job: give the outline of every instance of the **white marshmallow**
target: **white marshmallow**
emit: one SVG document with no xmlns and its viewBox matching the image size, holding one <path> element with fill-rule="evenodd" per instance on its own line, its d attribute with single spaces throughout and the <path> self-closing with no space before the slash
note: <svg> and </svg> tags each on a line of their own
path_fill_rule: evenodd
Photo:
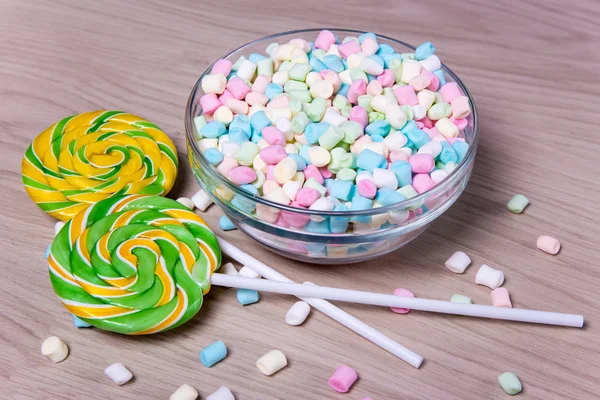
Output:
<svg viewBox="0 0 600 400">
<path fill-rule="evenodd" d="M 238 142 L 227 141 L 219 144 L 220 149 L 219 149 L 223 155 L 223 156 L 228 157 L 235 158 L 236 153 L 237 153 L 241 146 Z"/>
<path fill-rule="evenodd" d="M 63 361 L 68 356 L 69 350 L 68 346 L 59 338 L 55 336 L 51 336 L 44 340 L 41 346 L 41 353 L 45 356 L 51 360 L 56 363 Z"/>
<path fill-rule="evenodd" d="M 310 88 L 310 94 L 315 98 L 320 98 L 327 99 L 332 96 L 334 89 L 332 82 L 328 80 L 320 80 L 322 81 L 317 81 L 313 83 L 313 84 Z"/>
<path fill-rule="evenodd" d="M 431 180 L 432 179 L 436 184 L 444 180 L 449 174 L 447 171 L 443 170 L 435 170 L 430 173 Z"/>
<path fill-rule="evenodd" d="M 426 71 L 432 72 L 437 70 L 441 68 L 441 62 L 439 58 L 435 55 L 431 55 L 424 60 L 421 60 L 420 63 L 423 67 L 423 69 L 428 70 Z"/>
<path fill-rule="evenodd" d="M 261 277 L 261 275 L 257 273 L 257 272 L 246 266 L 243 266 L 239 271 L 239 275 L 243 277 L 248 278 L 260 279 Z"/>
<path fill-rule="evenodd" d="M 383 156 L 383 157 L 387 158 L 389 153 L 389 149 L 386 143 L 384 142 L 370 142 L 365 144 L 364 145 L 362 149 L 363 150 L 368 149 Z"/>
<path fill-rule="evenodd" d="M 190 198 L 185 197 L 181 197 L 177 199 L 177 202 L 187 207 L 192 210 L 193 210 L 195 206 L 193 202 Z"/>
<path fill-rule="evenodd" d="M 417 98 L 419 102 L 419 105 L 423 107 L 427 111 L 433 104 L 436 98 L 434 92 L 431 91 L 427 89 L 425 89 L 417 93 Z"/>
<path fill-rule="evenodd" d="M 325 197 L 321 197 L 314 202 L 308 209 L 328 212 L 333 210 L 335 206 L 333 202 L 329 199 Z M 309 217 L 313 221 L 317 222 L 321 222 L 325 219 L 322 217 L 313 215 Z"/>
<path fill-rule="evenodd" d="M 214 120 L 222 123 L 226 126 L 227 126 L 232 122 L 233 118 L 233 114 L 231 110 L 226 106 L 222 105 L 224 106 L 221 106 L 214 112 L 213 117 Z"/>
<path fill-rule="evenodd" d="M 401 82 L 408 83 L 412 79 L 417 76 L 421 73 L 422 65 L 418 61 L 412 60 L 405 60 L 402 64 Z"/>
<path fill-rule="evenodd" d="M 213 202 L 211 198 L 201 189 L 193 195 L 191 199 L 194 204 L 199 210 L 204 212 Z"/>
<path fill-rule="evenodd" d="M 121 363 L 115 363 L 108 366 L 103 372 L 114 382 L 118 385 L 122 385 L 126 383 L 131 380 L 133 376 L 131 372 Z"/>
<path fill-rule="evenodd" d="M 426 116 L 427 109 L 418 104 L 416 105 L 411 106 L 414 115 L 413 116 L 414 121 L 415 120 L 420 120 Z"/>
<path fill-rule="evenodd" d="M 227 78 L 222 74 L 210 74 L 212 75 L 207 75 L 202 79 L 201 86 L 203 91 L 207 94 L 212 93 L 217 94 L 221 94 L 224 92 L 227 82 Z"/>
<path fill-rule="evenodd" d="M 442 146 L 440 142 L 434 141 L 430 141 L 421 147 L 417 152 L 417 154 L 431 154 L 434 159 L 438 157 L 442 150 Z"/>
<path fill-rule="evenodd" d="M 289 309 L 286 315 L 286 321 L 289 325 L 296 326 L 301 325 L 305 321 L 311 310 L 310 305 L 303 301 L 298 301 Z"/>
<path fill-rule="evenodd" d="M 386 108 L 389 104 L 393 104 L 393 103 L 389 98 L 381 94 L 379 95 L 374 96 L 370 103 L 371 106 L 375 111 L 383 113 L 385 112 Z"/>
<path fill-rule="evenodd" d="M 483 264 L 478 271 L 476 275 L 476 283 L 478 284 L 487 286 L 492 289 L 495 289 L 503 285 L 504 280 L 504 275 L 502 271 L 494 269 L 485 264 Z"/>
<path fill-rule="evenodd" d="M 463 273 L 470 264 L 471 260 L 467 254 L 461 251 L 457 251 L 445 262 L 445 266 L 451 271 L 455 273 Z"/>
<path fill-rule="evenodd" d="M 227 387 L 223 386 L 222 385 L 219 389 L 207 397 L 206 400 L 235 400 L 235 398 L 231 392 Z"/>
<path fill-rule="evenodd" d="M 286 141 L 291 142 L 294 136 L 294 133 L 292 132 L 290 119 L 288 119 L 282 116 L 281 116 L 276 119 L 276 121 L 275 126 L 283 133 L 286 139 Z"/>
<path fill-rule="evenodd" d="M 318 72 L 314 71 L 312 71 L 308 73 L 306 77 L 305 82 L 308 86 L 310 89 L 315 82 L 323 80 L 321 76 Z"/>
<path fill-rule="evenodd" d="M 407 143 L 407 139 L 405 135 L 400 132 L 394 132 L 386 136 L 383 141 L 387 144 L 389 150 L 397 150 L 401 148 Z"/>
<path fill-rule="evenodd" d="M 342 83 L 346 83 L 344 84 L 350 85 L 352 84 L 352 80 L 350 75 L 350 71 L 351 70 L 347 69 L 338 74 Z"/>
<path fill-rule="evenodd" d="M 360 64 L 360 68 L 366 73 L 372 75 L 377 76 L 382 74 L 384 68 L 376 61 L 370 58 L 364 58 L 361 62 Z"/>
<path fill-rule="evenodd" d="M 237 72 L 236 73 L 237 76 L 242 79 L 248 81 L 252 80 L 252 78 L 256 72 L 257 66 L 255 63 L 247 59 L 246 58 L 241 64 Z"/>
<path fill-rule="evenodd" d="M 282 86 L 286 85 L 285 84 L 289 79 L 289 74 L 287 70 L 280 70 L 276 72 L 275 72 L 272 78 L 272 83 L 276 83 L 281 85 Z"/>
<path fill-rule="evenodd" d="M 57 221 L 54 226 L 54 231 L 55 237 L 58 234 L 65 224 L 65 222 L 63 221 Z"/>
<path fill-rule="evenodd" d="M 195 388 L 187 384 L 184 384 L 178 388 L 169 398 L 169 400 L 196 400 L 198 397 L 198 393 Z"/>
<path fill-rule="evenodd" d="M 282 369 L 287 365 L 287 360 L 284 354 L 279 350 L 272 350 L 267 353 L 257 360 L 256 365 L 259 370 L 265 375 L 269 376 Z"/>
<path fill-rule="evenodd" d="M 294 201 L 298 192 L 302 187 L 302 183 L 301 183 L 297 181 L 289 181 L 285 183 L 284 183 L 282 187 L 283 190 L 290 200 L 290 201 Z"/>
<path fill-rule="evenodd" d="M 408 147 L 401 147 L 403 148 L 398 149 L 402 151 L 410 157 L 412 154 L 412 150 Z"/>
<path fill-rule="evenodd" d="M 385 115 L 386 119 L 394 129 L 401 129 L 405 125 L 407 121 L 407 116 L 402 107 L 397 104 L 390 102 L 385 109 Z"/>
<path fill-rule="evenodd" d="M 366 179 L 372 180 L 373 178 L 372 173 L 369 171 L 361 171 L 361 172 L 357 174 L 355 179 L 355 183 L 358 184 L 361 180 Z"/>
<path fill-rule="evenodd" d="M 336 44 L 332 44 L 329 48 L 326 54 L 327 55 L 334 55 L 338 57 L 339 58 L 341 58 L 341 53 L 340 55 L 338 47 Z"/>
<path fill-rule="evenodd" d="M 202 153 L 203 153 L 210 148 L 217 148 L 219 140 L 220 139 L 214 138 L 205 138 L 203 139 L 202 139 L 197 142 L 200 149 Z"/>
<path fill-rule="evenodd" d="M 239 274 L 237 270 L 233 264 L 231 263 L 226 263 L 220 268 L 218 272 L 221 273 L 228 275 L 238 276 Z"/>
<path fill-rule="evenodd" d="M 398 181 L 395 174 L 393 170 L 379 168 L 375 168 L 373 172 L 373 181 L 378 188 L 389 188 L 394 190 L 398 189 Z"/>
<path fill-rule="evenodd" d="M 406 221 L 410 218 L 410 214 L 409 210 L 402 210 L 398 211 L 390 211 L 388 214 L 388 221 L 393 224 L 400 224 Z"/>
<path fill-rule="evenodd" d="M 345 122 L 349 121 L 348 120 L 347 118 L 343 116 L 339 113 L 333 108 L 327 108 L 325 112 L 321 122 L 326 122 L 330 125 L 338 126 Z"/>
<path fill-rule="evenodd" d="M 348 69 L 355 68 L 360 68 L 361 63 L 367 56 L 364 52 L 361 52 L 350 55 L 347 59 Z"/>
</svg>

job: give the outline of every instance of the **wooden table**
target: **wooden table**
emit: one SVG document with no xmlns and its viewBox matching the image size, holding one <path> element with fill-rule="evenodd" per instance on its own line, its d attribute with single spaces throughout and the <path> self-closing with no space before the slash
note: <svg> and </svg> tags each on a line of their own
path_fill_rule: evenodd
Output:
<svg viewBox="0 0 600 400">
<path fill-rule="evenodd" d="M 296 2 L 250 1 L 131 1 L 4 0 L 0 2 L 0 116 L 2 163 L 1 241 L 2 267 L 1 292 L 0 397 L 14 399 L 165 399 L 183 382 L 195 386 L 203 398 L 224 384 L 240 399 L 363 399 L 485 399 L 506 397 L 495 380 L 500 373 L 513 370 L 524 383 L 523 399 L 600 399 L 600 338 L 597 319 L 600 315 L 600 269 L 598 265 L 600 228 L 598 98 L 600 94 L 599 3 L 590 0 L 568 3 L 562 1 L 384 2 L 379 10 L 360 2 L 304 1 Z M 252 39 L 284 30 L 332 25 L 373 31 L 416 44 L 433 40 L 443 60 L 456 71 L 473 93 L 480 113 L 481 139 L 473 176 L 463 196 L 418 239 L 397 252 L 363 264 L 326 267 L 305 265 L 270 254 L 236 231 L 223 235 L 298 282 L 308 280 L 326 285 L 391 293 L 395 287 L 410 288 L 417 296 L 448 300 L 454 292 L 469 295 L 478 304 L 490 304 L 489 289 L 474 284 L 474 275 L 482 262 L 504 270 L 514 306 L 584 314 L 588 325 L 583 329 L 538 326 L 419 313 L 397 315 L 384 308 L 343 304 L 344 309 L 424 356 L 426 361 L 418 371 L 315 311 L 302 327 L 289 327 L 283 319 L 294 298 L 264 294 L 256 305 L 240 307 L 233 289 L 212 289 L 200 314 L 180 329 L 148 337 L 128 337 L 90 329 L 77 330 L 52 291 L 42 253 L 52 240 L 54 222 L 30 201 L 20 181 L 20 161 L 29 142 L 44 128 L 66 115 L 103 108 L 125 110 L 151 119 L 171 135 L 180 152 L 181 170 L 171 197 L 191 196 L 198 188 L 187 165 L 183 125 L 184 107 L 191 87 L 208 65 L 220 55 Z M 347 396 L 335 394 L 325 382 L 341 362 L 355 367 L 361 377 Z M 290 366 L 271 377 L 262 376 L 253 363 L 270 349 L 282 349 L 288 357 Z M 71 352 L 67 360 L 57 365 L 40 355 L 41 340 L 55 334 L 68 342 Z M 219 338 L 229 346 L 228 358 L 209 370 L 199 363 L 199 350 Z M 112 362 L 123 362 L 135 373 L 135 380 L 118 388 L 102 372 Z M 464 275 L 451 274 L 443 263 L 456 250 L 466 251 L 474 261 Z M 558 237 L 564 246 L 556 257 L 535 249 L 536 238 L 543 233 Z M 504 204 L 515 193 L 525 193 L 532 202 L 523 215 L 510 214 Z M 215 227 L 220 212 L 215 206 L 205 215 Z"/>
</svg>

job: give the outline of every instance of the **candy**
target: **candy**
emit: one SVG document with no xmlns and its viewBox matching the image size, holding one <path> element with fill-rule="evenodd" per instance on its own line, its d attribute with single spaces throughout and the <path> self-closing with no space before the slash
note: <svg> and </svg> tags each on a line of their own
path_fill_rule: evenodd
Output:
<svg viewBox="0 0 600 400">
<path fill-rule="evenodd" d="M 451 271 L 455 273 L 463 273 L 470 264 L 471 260 L 467 254 L 458 250 L 457 252 L 453 253 L 451 257 L 445 262 L 445 266 Z"/>
<path fill-rule="evenodd" d="M 195 207 L 204 212 L 213 202 L 211 198 L 201 189 L 191 197 L 191 200 L 195 206 Z M 187 208 L 193 209 L 193 207 L 189 207 Z"/>
<path fill-rule="evenodd" d="M 52 361 L 56 363 L 63 361 L 68 356 L 69 350 L 68 346 L 59 338 L 55 336 L 51 336 L 44 340 L 41 346 L 41 353 Z"/>
<path fill-rule="evenodd" d="M 22 179 L 28 194 L 45 212 L 58 219 L 66 221 L 91 204 L 116 195 L 141 193 L 145 194 L 166 195 L 173 186 L 178 167 L 177 152 L 173 143 L 166 134 L 155 125 L 137 116 L 119 111 L 100 110 L 80 114 L 65 118 L 43 131 L 28 148 L 22 161 Z"/>
<path fill-rule="evenodd" d="M 118 385 L 123 385 L 128 382 L 132 379 L 133 375 L 122 363 L 115 363 L 108 366 L 104 371 L 104 372 L 112 381 Z"/>
<path fill-rule="evenodd" d="M 50 279 L 56 294 L 70 312 L 93 326 L 115 332 L 129 334 L 149 334 L 173 328 L 186 322 L 199 311 L 204 296 L 210 289 L 210 275 L 220 266 L 221 254 L 216 238 L 204 221 L 186 207 L 176 201 L 158 196 L 129 195 L 112 197 L 101 201 L 76 215 L 55 238 L 48 261 Z"/>
<path fill-rule="evenodd" d="M 199 395 L 195 388 L 194 388 L 188 384 L 184 384 L 178 388 L 169 398 L 169 400 L 196 400 Z"/>
<path fill-rule="evenodd" d="M 406 289 L 402 288 L 398 288 L 394 290 L 393 294 L 400 297 L 404 297 L 415 298 L 414 294 L 410 291 Z M 400 314 L 407 314 L 410 310 L 411 309 L 396 307 L 390 307 L 393 312 Z"/>
<path fill-rule="evenodd" d="M 492 302 L 493 306 L 501 307 L 505 307 L 512 308 L 512 302 L 511 304 L 509 293 L 507 289 L 500 287 L 492 290 L 491 294 Z"/>
<path fill-rule="evenodd" d="M 223 273 L 228 275 L 232 275 L 236 276 L 239 275 L 238 271 L 232 263 L 225 263 L 220 269 L 220 273 Z"/>
<path fill-rule="evenodd" d="M 373 171 L 373 181 L 378 188 L 387 188 L 395 190 L 398 188 L 398 181 L 395 174 L 393 170 L 387 169 L 375 168 Z"/>
<path fill-rule="evenodd" d="M 238 185 L 247 184 L 253 182 L 256 178 L 256 173 L 252 168 L 241 166 L 236 167 L 229 171 L 228 176 L 230 180 L 234 183 Z"/>
<path fill-rule="evenodd" d="M 537 240 L 537 248 L 547 253 L 552 255 L 556 255 L 559 251 L 561 246 L 558 240 L 550 236 L 542 235 Z"/>
<path fill-rule="evenodd" d="M 298 301 L 290 308 L 286 314 L 286 321 L 289 325 L 296 326 L 301 325 L 305 321 L 309 314 L 311 309 L 309 304 L 303 301 Z"/>
<path fill-rule="evenodd" d="M 516 395 L 522 391 L 522 385 L 520 381 L 514 373 L 506 372 L 498 376 L 498 381 L 503 390 L 508 394 L 512 395 Z"/>
<path fill-rule="evenodd" d="M 287 366 L 287 360 L 283 352 L 279 350 L 271 350 L 258 359 L 256 363 L 257 368 L 265 375 L 270 376 Z"/>
<path fill-rule="evenodd" d="M 206 400 L 235 400 L 234 396 L 228 388 L 224 386 L 221 386 L 218 390 L 207 396 Z"/>
<path fill-rule="evenodd" d="M 253 304 L 259 301 L 260 297 L 258 292 L 256 290 L 244 289 L 238 289 L 236 294 L 238 301 L 241 305 L 246 305 Z"/>
<path fill-rule="evenodd" d="M 351 387 L 358 378 L 356 371 L 352 368 L 346 365 L 342 364 L 337 368 L 332 376 L 328 381 L 328 383 L 333 390 L 340 393 L 345 393 L 349 391 Z"/>
<path fill-rule="evenodd" d="M 504 281 L 504 275 L 502 271 L 494 269 L 485 264 L 483 264 L 477 272 L 475 280 L 477 284 L 484 285 L 492 289 L 496 289 L 502 285 Z"/>
<path fill-rule="evenodd" d="M 219 340 L 214 342 L 201 350 L 200 355 L 200 359 L 203 365 L 209 368 L 225 358 L 227 354 L 227 349 L 223 341 Z"/>
<path fill-rule="evenodd" d="M 220 217 L 219 221 L 219 225 L 220 227 L 223 231 L 227 231 L 237 229 L 235 225 L 232 222 L 227 216 L 224 215 Z"/>
<path fill-rule="evenodd" d="M 451 299 L 451 302 L 461 303 L 468 304 L 472 304 L 472 300 L 468 297 L 463 295 L 458 294 L 454 294 Z"/>
</svg>

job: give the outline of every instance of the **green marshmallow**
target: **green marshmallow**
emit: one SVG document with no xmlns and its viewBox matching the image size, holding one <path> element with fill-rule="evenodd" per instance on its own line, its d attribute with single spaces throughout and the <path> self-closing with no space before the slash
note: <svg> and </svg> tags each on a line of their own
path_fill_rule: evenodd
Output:
<svg viewBox="0 0 600 400">
<path fill-rule="evenodd" d="M 348 153 L 344 155 L 343 155 L 340 160 L 340 167 L 343 168 L 356 169 L 357 167 L 357 159 L 358 155 L 354 153 Z"/>
<path fill-rule="evenodd" d="M 301 111 L 296 116 L 292 118 L 291 123 L 291 127 L 292 131 L 296 134 L 302 134 L 304 131 L 306 127 L 310 122 L 309 119 L 305 113 Z"/>
<path fill-rule="evenodd" d="M 355 170 L 348 168 L 341 168 L 337 173 L 336 178 L 346 181 L 348 181 L 353 182 L 355 179 L 357 174 Z"/>
<path fill-rule="evenodd" d="M 449 173 L 450 173 L 454 171 L 455 168 L 456 170 L 457 164 L 453 162 L 449 162 L 445 165 L 444 170 Z"/>
<path fill-rule="evenodd" d="M 300 91 L 308 91 L 308 85 L 306 85 L 306 83 L 294 80 L 290 80 L 285 83 L 284 87 L 284 91 L 286 92 L 295 91 L 295 90 Z"/>
<path fill-rule="evenodd" d="M 303 186 L 303 187 L 308 188 L 312 188 L 318 191 L 321 195 L 321 196 L 325 196 L 327 189 L 316 180 L 316 179 L 312 177 L 308 179 L 307 179 Z"/>
<path fill-rule="evenodd" d="M 436 169 L 443 170 L 445 169 L 445 164 L 438 160 L 438 161 L 435 162 Z"/>
<path fill-rule="evenodd" d="M 256 176 L 257 176 L 256 180 L 251 183 L 252 185 L 258 189 L 261 189 L 263 185 L 266 180 L 266 177 L 264 173 L 260 170 L 255 170 Z"/>
<path fill-rule="evenodd" d="M 319 145 L 327 150 L 332 150 L 344 137 L 344 131 L 338 127 L 332 125 L 319 137 L 318 141 Z"/>
<path fill-rule="evenodd" d="M 373 98 L 373 96 L 367 95 L 362 95 L 358 97 L 358 105 L 364 108 L 369 112 L 373 112 L 373 109 L 370 104 Z"/>
<path fill-rule="evenodd" d="M 194 122 L 195 130 L 194 135 L 197 139 L 201 139 L 204 137 L 203 136 L 200 132 L 203 126 L 204 127 L 207 123 L 207 121 L 204 115 L 200 115 L 202 116 L 195 117 L 193 121 Z"/>
<path fill-rule="evenodd" d="M 332 173 L 337 174 L 341 168 L 340 165 L 340 161 L 343 156 L 347 154 L 346 150 L 342 148 L 338 147 L 332 149 L 330 153 L 331 157 L 331 160 L 329 164 L 328 163 L 328 168 Z"/>
<path fill-rule="evenodd" d="M 288 107 L 289 107 L 291 111 L 293 116 L 297 115 L 302 109 L 302 101 L 298 99 L 296 99 L 290 98 L 288 102 Z"/>
<path fill-rule="evenodd" d="M 402 65 L 400 64 L 394 67 L 390 67 L 389 69 L 392 73 L 394 75 L 395 83 L 397 84 L 401 82 L 402 70 Z"/>
<path fill-rule="evenodd" d="M 508 210 L 514 213 L 521 214 L 525 208 L 529 203 L 529 202 L 528 198 L 521 194 L 515 194 L 508 203 L 507 206 Z"/>
<path fill-rule="evenodd" d="M 350 77 L 352 82 L 353 82 L 360 79 L 365 80 L 363 81 L 368 82 L 368 78 L 366 74 L 362 69 L 358 68 L 351 68 L 350 71 Z"/>
<path fill-rule="evenodd" d="M 355 121 L 346 121 L 340 125 L 340 127 L 344 133 L 343 143 L 351 144 L 355 142 L 359 138 L 363 132 L 363 128 L 361 124 Z"/>
<path fill-rule="evenodd" d="M 386 115 L 378 112 L 369 112 L 368 115 L 368 122 L 371 123 L 372 123 L 378 120 L 384 120 Z"/>
<path fill-rule="evenodd" d="M 390 69 L 400 67 L 402 64 L 402 60 L 397 58 L 395 58 L 391 60 L 390 61 L 388 64 L 388 68 Z"/>
<path fill-rule="evenodd" d="M 322 98 L 316 98 L 311 102 L 307 112 L 306 113 L 309 119 L 313 122 L 318 122 L 322 119 L 326 109 L 326 100 Z"/>
<path fill-rule="evenodd" d="M 288 73 L 289 77 L 294 80 L 296 81 L 300 81 L 304 82 L 308 73 L 312 71 L 312 67 L 310 64 L 296 63 L 291 68 Z"/>
<path fill-rule="evenodd" d="M 444 102 L 440 102 L 435 104 L 431 106 L 427 112 L 427 117 L 432 120 L 438 120 L 444 117 L 449 117 L 452 113 L 452 108 L 448 103 Z"/>
<path fill-rule="evenodd" d="M 451 302 L 467 304 L 472 304 L 472 300 L 469 297 L 458 294 L 454 294 L 451 299 Z"/>
<path fill-rule="evenodd" d="M 406 199 L 410 199 L 416 197 L 418 194 L 412 185 L 407 185 L 403 186 L 397 190 L 397 192 L 403 195 Z"/>
<path fill-rule="evenodd" d="M 337 94 L 334 98 L 332 103 L 333 107 L 340 111 L 346 106 L 350 105 L 350 103 L 348 99 L 344 96 Z"/>
<path fill-rule="evenodd" d="M 351 145 L 342 141 L 343 142 L 338 143 L 338 147 L 343 149 L 347 151 L 347 152 L 350 151 L 350 147 Z"/>
<path fill-rule="evenodd" d="M 403 105 L 402 108 L 404 111 L 406 115 L 407 121 L 413 120 L 414 118 L 414 113 L 411 106 L 407 105 Z"/>
<path fill-rule="evenodd" d="M 401 55 L 402 61 L 410 60 L 414 60 L 415 58 L 415 54 L 413 53 L 402 53 Z"/>
<path fill-rule="evenodd" d="M 311 52 L 311 56 L 314 56 L 321 61 L 323 61 L 322 60 L 326 54 L 326 51 L 322 49 L 316 49 Z"/>
<path fill-rule="evenodd" d="M 520 381 L 514 373 L 506 372 L 498 376 L 498 381 L 503 390 L 507 393 L 511 395 L 516 395 L 522 391 L 522 385 Z"/>
<path fill-rule="evenodd" d="M 249 166 L 253 165 L 254 157 L 259 153 L 260 149 L 256 143 L 249 141 L 247 141 L 242 143 L 240 147 L 237 151 L 235 157 L 238 163 L 243 166 Z"/>
<path fill-rule="evenodd" d="M 349 104 L 349 105 L 344 106 L 341 110 L 341 115 L 347 118 L 349 118 L 351 113 L 352 105 Z"/>
<path fill-rule="evenodd" d="M 309 90 L 291 90 L 287 92 L 289 93 L 287 94 L 291 97 L 289 98 L 295 99 L 301 102 L 302 103 L 306 103 L 311 102 L 312 98 L 312 97 Z M 287 81 L 290 82 L 295 82 L 293 81 Z M 295 83 L 299 83 L 301 82 L 297 82 Z"/>
<path fill-rule="evenodd" d="M 257 74 L 260 75 L 269 76 L 269 77 L 273 76 L 274 70 L 273 60 L 269 58 L 264 59 L 260 60 L 256 63 L 257 65 Z"/>
<path fill-rule="evenodd" d="M 287 60 L 282 62 L 278 70 L 279 71 L 289 71 L 293 66 L 293 65 L 289 60 L 288 62 Z"/>
<path fill-rule="evenodd" d="M 270 44 L 266 47 L 265 52 L 270 55 L 274 49 L 278 47 L 279 45 L 279 44 L 275 42 Z"/>
<path fill-rule="evenodd" d="M 246 56 L 245 58 L 242 54 L 242 57 L 241 55 L 235 63 L 234 62 L 231 68 L 232 71 L 237 71 L 241 65 L 244 60 L 246 60 Z"/>
</svg>

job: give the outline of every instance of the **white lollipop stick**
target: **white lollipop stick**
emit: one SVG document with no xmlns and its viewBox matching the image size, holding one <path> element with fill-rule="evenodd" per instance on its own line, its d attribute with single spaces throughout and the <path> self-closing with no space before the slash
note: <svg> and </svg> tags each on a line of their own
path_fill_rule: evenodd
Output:
<svg viewBox="0 0 600 400">
<path fill-rule="evenodd" d="M 571 314 L 491 306 L 471 304 L 464 304 L 446 301 L 417 298 L 409 298 L 392 295 L 328 287 L 316 286 L 282 282 L 275 282 L 245 278 L 220 274 L 213 274 L 211 278 L 211 284 L 222 286 L 252 289 L 254 290 L 294 295 L 300 297 L 307 297 L 390 307 L 408 308 L 414 310 L 505 320 L 583 328 L 583 316 Z"/>
<path fill-rule="evenodd" d="M 321 299 L 299 297 L 304 301 L 336 321 L 343 325 L 416 368 L 419 368 L 423 361 L 423 357 L 410 350 L 339 308 L 325 300 Z M 280 282 L 268 282 L 271 283 L 294 283 L 283 275 L 239 249 L 223 239 L 218 237 L 219 244 L 223 253 L 260 274 L 266 279 Z M 212 274 L 211 281 L 214 285 L 219 286 L 216 282 L 220 280 L 223 281 L 221 274 Z M 242 278 L 244 283 L 248 281 L 261 282 L 266 282 L 268 281 L 248 278 Z M 316 287 L 318 286 L 300 285 L 296 285 L 303 287 Z M 245 284 L 241 288 L 248 288 Z"/>
</svg>

